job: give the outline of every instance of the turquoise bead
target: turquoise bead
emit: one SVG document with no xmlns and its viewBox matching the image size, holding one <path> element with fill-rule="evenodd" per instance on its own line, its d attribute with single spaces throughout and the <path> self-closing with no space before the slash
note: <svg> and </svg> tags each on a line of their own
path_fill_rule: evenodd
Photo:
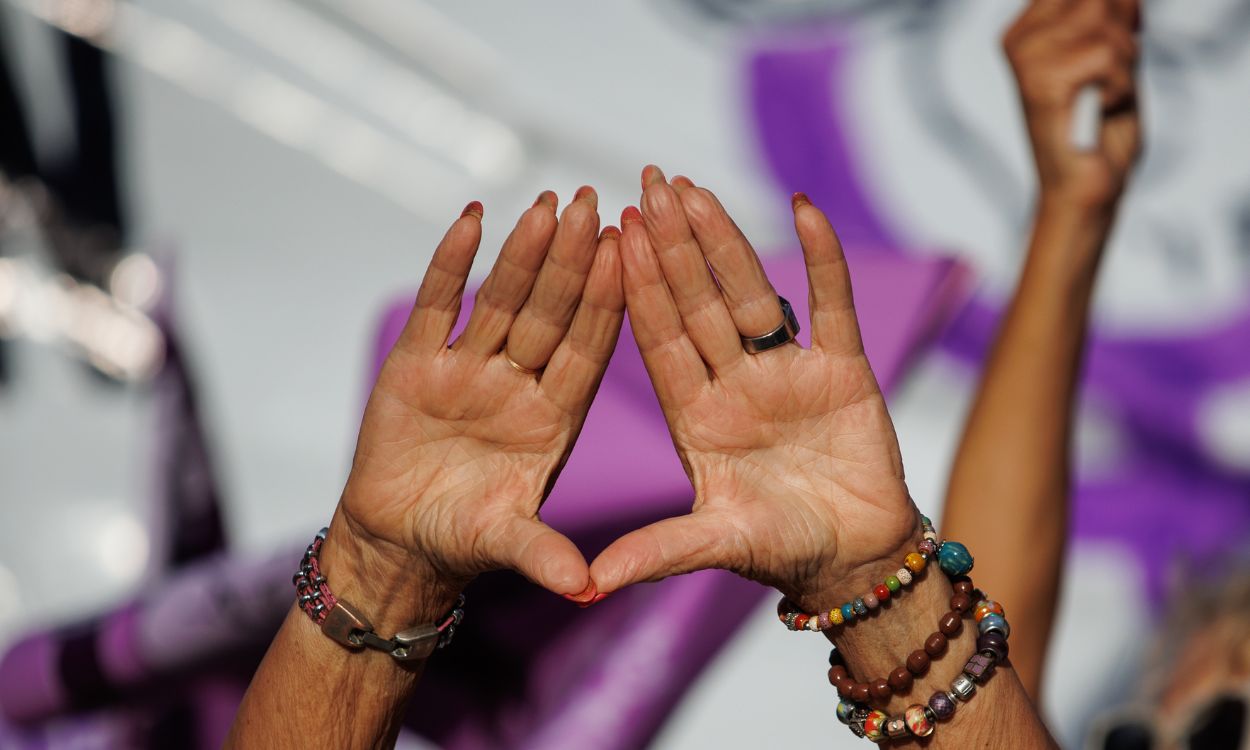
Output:
<svg viewBox="0 0 1250 750">
<path fill-rule="evenodd" d="M 946 575 L 950 577 L 965 575 L 973 569 L 974 559 L 965 546 L 957 542 L 947 541 L 942 544 L 938 551 L 939 566 Z"/>
<path fill-rule="evenodd" d="M 841 606 L 841 611 L 843 615 L 844 621 L 848 621 L 848 622 L 854 618 L 855 614 L 853 604 L 847 603 Z"/>
<path fill-rule="evenodd" d="M 849 724 L 851 717 L 851 715 L 855 708 L 855 704 L 851 701 L 847 700 L 841 700 L 837 706 L 836 711 L 837 718 L 844 724 Z"/>
<path fill-rule="evenodd" d="M 854 611 L 857 616 L 862 616 L 867 615 L 868 609 L 862 598 L 855 598 L 853 605 Z"/>
<path fill-rule="evenodd" d="M 980 634 L 984 634 L 991 631 L 996 631 L 1000 633 L 1005 637 L 1009 637 L 1010 633 L 1010 627 L 1005 618 L 997 614 L 987 614 L 982 618 L 978 624 L 978 629 Z"/>
</svg>

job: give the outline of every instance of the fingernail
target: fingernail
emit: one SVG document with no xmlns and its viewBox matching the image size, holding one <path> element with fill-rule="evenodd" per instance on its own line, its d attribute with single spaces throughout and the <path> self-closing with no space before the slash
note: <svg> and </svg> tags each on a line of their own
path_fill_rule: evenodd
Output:
<svg viewBox="0 0 1250 750">
<path fill-rule="evenodd" d="M 810 200 L 806 194 L 802 192 L 795 192 L 792 196 L 792 209 L 797 210 L 800 206 L 812 204 Z"/>
<path fill-rule="evenodd" d="M 541 205 L 545 205 L 555 211 L 558 206 L 558 197 L 553 191 L 545 190 L 539 194 L 533 205 L 535 207 Z"/>
<path fill-rule="evenodd" d="M 671 181 L 672 186 L 679 192 L 686 189 L 695 187 L 694 183 L 689 178 L 679 175 L 674 177 Z"/>
<path fill-rule="evenodd" d="M 563 597 L 581 606 L 588 606 L 598 594 L 596 586 L 592 579 L 583 591 L 577 594 L 562 594 Z"/>
<path fill-rule="evenodd" d="M 597 207 L 597 194 L 594 189 L 589 186 L 581 186 L 576 192 L 573 201 L 584 200 L 590 203 L 592 207 Z"/>
<path fill-rule="evenodd" d="M 604 227 L 600 234 L 599 238 L 600 240 L 609 239 L 615 240 L 619 239 L 621 232 L 616 226 L 609 225 Z"/>
<path fill-rule="evenodd" d="M 647 165 L 642 172 L 642 186 L 645 190 L 647 186 L 665 181 L 665 176 L 658 166 L 654 165 Z"/>
<path fill-rule="evenodd" d="M 476 217 L 480 220 L 484 214 L 483 204 L 478 201 L 473 201 L 466 205 L 466 206 L 462 212 L 461 217 L 472 215 Z"/>
<path fill-rule="evenodd" d="M 591 600 L 581 604 L 579 604 L 579 607 L 584 609 L 592 606 L 606 599 L 611 594 L 605 593 L 597 593 Z"/>
<path fill-rule="evenodd" d="M 642 223 L 643 219 L 641 212 L 637 207 L 631 205 L 626 207 L 622 212 L 621 217 L 621 222 L 622 228 L 626 224 L 631 222 Z"/>
</svg>

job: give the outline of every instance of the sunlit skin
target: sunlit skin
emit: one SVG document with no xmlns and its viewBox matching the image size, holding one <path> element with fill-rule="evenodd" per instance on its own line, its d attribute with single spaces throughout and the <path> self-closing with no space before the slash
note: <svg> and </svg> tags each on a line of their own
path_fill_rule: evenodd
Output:
<svg viewBox="0 0 1250 750">
<path fill-rule="evenodd" d="M 521 217 L 481 290 L 464 333 L 449 346 L 445 342 L 459 312 L 464 283 L 480 239 L 481 223 L 475 215 L 457 221 L 435 254 L 420 291 L 408 327 L 382 369 L 367 406 L 341 512 L 357 531 L 392 545 L 397 555 L 411 554 L 423 559 L 439 579 L 461 587 L 480 571 L 511 567 L 555 593 L 577 595 L 586 591 L 589 583 L 586 561 L 570 541 L 538 520 L 537 511 L 576 439 L 616 341 L 624 310 L 614 228 L 600 242 L 594 192 L 585 188 L 566 209 L 557 227 L 553 194 L 548 193 Z M 520 372 L 506 357 L 523 367 L 544 368 L 539 375 Z"/>
<path fill-rule="evenodd" d="M 683 464 L 696 491 L 692 512 L 627 534 L 608 547 L 591 565 L 599 591 L 610 592 L 632 583 L 710 567 L 725 568 L 776 587 L 799 599 L 818 599 L 854 569 L 897 552 L 916 530 L 916 514 L 907 494 L 897 440 L 881 394 L 862 349 L 845 261 L 836 235 L 823 214 L 801 198 L 795 202 L 795 223 L 811 275 L 812 348 L 792 343 L 754 355 L 745 352 L 739 336 L 765 334 L 783 321 L 778 299 L 750 245 L 712 193 L 680 177 L 670 185 L 657 167 L 645 169 L 641 211 L 628 208 L 622 219 L 621 247 L 626 297 L 633 330 Z"/>
</svg>

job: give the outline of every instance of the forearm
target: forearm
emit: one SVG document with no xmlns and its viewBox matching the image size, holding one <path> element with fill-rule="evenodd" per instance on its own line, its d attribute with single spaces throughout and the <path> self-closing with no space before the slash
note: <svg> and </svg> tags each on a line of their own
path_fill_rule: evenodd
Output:
<svg viewBox="0 0 1250 750">
<path fill-rule="evenodd" d="M 307 747 L 312 739 L 326 747 L 360 748 L 393 746 L 404 710 L 424 666 L 424 661 L 398 662 L 387 654 L 369 649 L 351 651 L 326 636 L 299 607 L 293 605 L 255 675 L 233 725 L 226 747 Z M 416 624 L 433 622 L 453 605 L 457 591 L 411 561 L 356 533 L 338 512 L 321 551 L 322 570 L 336 594 L 365 615 L 384 638 Z"/>
<path fill-rule="evenodd" d="M 1070 443 L 1078 377 L 1098 259 L 1110 225 L 1110 216 L 1084 215 L 1075 208 L 1044 201 L 1038 212 L 1023 272 L 984 372 L 952 470 L 941 529 L 949 538 L 976 539 L 979 580 L 1028 629 L 1013 645 L 1013 661 L 1026 688 L 1036 696 L 1055 607 L 1067 533 Z"/>
</svg>

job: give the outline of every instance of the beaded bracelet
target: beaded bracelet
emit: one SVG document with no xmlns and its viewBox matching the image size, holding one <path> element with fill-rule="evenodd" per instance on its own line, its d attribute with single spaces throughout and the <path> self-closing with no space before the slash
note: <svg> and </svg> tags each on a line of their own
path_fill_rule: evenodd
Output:
<svg viewBox="0 0 1250 750">
<path fill-rule="evenodd" d="M 975 696 L 977 684 L 983 684 L 990 678 L 996 667 L 1007 659 L 1010 629 L 1000 604 L 986 598 L 968 582 L 968 588 L 980 598 L 972 612 L 979 632 L 976 651 L 950 685 L 949 690 L 933 692 L 926 704 L 912 704 L 901 714 L 892 717 L 882 711 L 871 708 L 862 702 L 844 699 L 838 704 L 836 715 L 855 735 L 879 743 L 889 740 L 928 737 L 934 733 L 937 722 L 949 720 L 955 713 L 959 703 L 967 703 Z M 835 650 L 830 657 L 832 673 L 835 659 L 841 659 Z"/>
<path fill-rule="evenodd" d="M 792 631 L 804 630 L 818 632 L 853 621 L 856 617 L 863 617 L 911 584 L 915 576 L 922 572 L 931 558 L 936 556 L 940 567 L 945 574 L 953 578 L 971 572 L 974 560 L 964 545 L 957 542 L 941 542 L 928 516 L 920 515 L 924 538 L 915 552 L 907 554 L 900 569 L 865 594 L 826 612 L 802 613 L 786 596 L 778 603 L 778 619 Z"/>
<path fill-rule="evenodd" d="M 377 635 L 372 624 L 348 602 L 334 595 L 325 576 L 321 572 L 319 555 L 329 530 L 323 527 L 306 549 L 299 568 L 292 581 L 296 589 L 298 605 L 326 636 L 350 649 L 368 648 L 383 651 L 401 662 L 425 658 L 450 644 L 457 626 L 463 621 L 465 599 L 461 594 L 452 609 L 432 624 L 415 626 L 399 632 L 388 639 Z"/>
<path fill-rule="evenodd" d="M 957 635 L 962 629 L 962 617 L 972 609 L 974 587 L 969 579 L 961 578 L 955 582 L 955 592 L 950 601 L 951 609 L 939 619 L 937 630 L 927 637 L 921 649 L 917 649 L 909 654 L 904 664 L 891 671 L 887 677 L 859 683 L 851 679 L 843 663 L 835 662 L 837 648 L 830 655 L 831 666 L 828 675 L 829 681 L 837 690 L 841 698 L 857 703 L 872 701 L 886 702 L 896 693 L 904 693 L 910 690 L 915 677 L 925 674 L 928 670 L 932 659 L 938 657 L 945 651 L 949 638 Z"/>
</svg>

